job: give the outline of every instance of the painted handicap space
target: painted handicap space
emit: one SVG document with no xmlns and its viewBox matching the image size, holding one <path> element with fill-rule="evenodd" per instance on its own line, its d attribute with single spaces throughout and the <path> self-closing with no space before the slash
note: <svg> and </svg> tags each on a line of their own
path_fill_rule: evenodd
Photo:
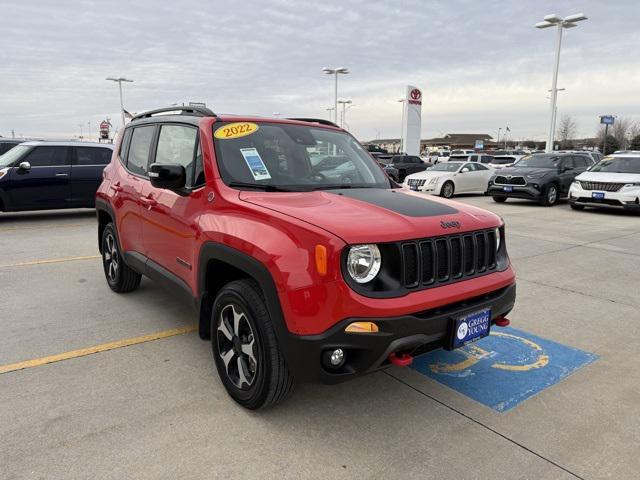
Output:
<svg viewBox="0 0 640 480">
<path fill-rule="evenodd" d="M 514 328 L 494 328 L 490 335 L 477 342 L 453 351 L 437 350 L 415 358 L 411 368 L 499 412 L 508 411 L 527 399 L 558 382 L 580 368 L 591 363 L 597 359 L 597 355 L 548 340 Z"/>
</svg>

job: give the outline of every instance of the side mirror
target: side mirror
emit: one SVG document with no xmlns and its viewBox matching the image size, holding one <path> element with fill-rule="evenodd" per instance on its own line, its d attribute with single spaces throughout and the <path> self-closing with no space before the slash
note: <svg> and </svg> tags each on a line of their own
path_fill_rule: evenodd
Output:
<svg viewBox="0 0 640 480">
<path fill-rule="evenodd" d="M 461 173 L 465 173 L 470 171 L 468 167 L 466 167 L 462 169 L 461 172 Z"/>
<path fill-rule="evenodd" d="M 31 168 L 30 162 L 24 161 L 20 163 L 18 167 L 19 169 L 26 172 L 30 170 Z"/>
<path fill-rule="evenodd" d="M 179 190 L 185 187 L 186 183 L 186 172 L 184 166 L 177 164 L 161 164 L 155 163 L 150 165 L 148 174 L 151 184 L 156 188 L 172 190 Z"/>
</svg>

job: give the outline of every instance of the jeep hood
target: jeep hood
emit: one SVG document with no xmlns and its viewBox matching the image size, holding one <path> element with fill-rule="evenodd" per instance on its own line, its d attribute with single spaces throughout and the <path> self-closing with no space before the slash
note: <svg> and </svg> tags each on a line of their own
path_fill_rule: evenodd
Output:
<svg viewBox="0 0 640 480">
<path fill-rule="evenodd" d="M 257 206 L 279 212 L 323 229 L 339 237 L 348 244 L 367 243 L 378 243 L 437 236 L 494 227 L 501 224 L 500 217 L 490 212 L 457 202 L 399 189 L 390 190 L 369 188 L 365 189 L 348 189 L 306 192 L 255 192 L 243 191 L 238 195 L 241 200 Z M 457 228 L 455 222 L 460 223 Z"/>
</svg>

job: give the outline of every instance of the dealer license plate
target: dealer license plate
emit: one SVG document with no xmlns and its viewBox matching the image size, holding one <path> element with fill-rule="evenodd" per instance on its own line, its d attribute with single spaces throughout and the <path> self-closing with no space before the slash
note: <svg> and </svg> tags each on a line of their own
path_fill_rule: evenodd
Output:
<svg viewBox="0 0 640 480">
<path fill-rule="evenodd" d="M 603 200 L 605 197 L 605 193 L 603 192 L 592 192 L 592 198 L 598 200 Z"/>
<path fill-rule="evenodd" d="M 511 186 L 504 186 L 503 189 L 503 191 L 507 192 L 511 192 L 513 191 L 513 187 Z"/>
<path fill-rule="evenodd" d="M 455 319 L 454 318 L 452 339 L 450 349 L 458 348 L 487 336 L 490 332 L 491 318 L 491 309 L 484 309 Z"/>
</svg>

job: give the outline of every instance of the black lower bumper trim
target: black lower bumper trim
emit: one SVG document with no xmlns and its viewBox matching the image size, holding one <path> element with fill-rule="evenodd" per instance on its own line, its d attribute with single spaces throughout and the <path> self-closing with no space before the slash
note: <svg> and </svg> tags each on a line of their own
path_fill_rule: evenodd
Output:
<svg viewBox="0 0 640 480">
<path fill-rule="evenodd" d="M 310 336 L 299 336 L 290 334 L 285 341 L 287 349 L 290 353 L 289 367 L 297 381 L 306 382 L 337 383 L 389 366 L 387 358 L 393 352 L 424 352 L 448 346 L 451 332 L 452 319 L 485 308 L 491 308 L 492 321 L 498 317 L 507 315 L 513 309 L 516 293 L 516 283 L 509 286 L 469 300 L 414 314 L 397 317 L 375 318 L 350 318 L 344 320 L 322 334 Z M 346 355 L 346 361 L 340 368 L 335 370 L 322 365 L 322 355 L 324 351 L 342 348 Z M 344 333 L 346 326 L 355 321 L 374 321 L 379 327 L 379 333 L 357 334 Z"/>
</svg>

